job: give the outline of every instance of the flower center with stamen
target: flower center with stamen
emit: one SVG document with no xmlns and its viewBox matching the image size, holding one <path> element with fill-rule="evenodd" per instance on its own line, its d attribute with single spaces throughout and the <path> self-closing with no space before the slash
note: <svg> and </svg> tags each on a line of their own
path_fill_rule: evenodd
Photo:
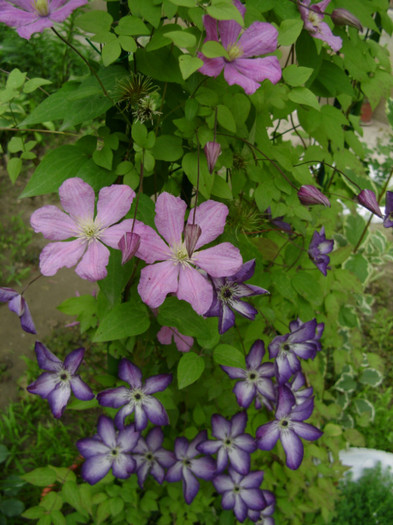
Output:
<svg viewBox="0 0 393 525">
<path fill-rule="evenodd" d="M 147 452 L 149 453 L 146 453 L 145 457 L 148 461 L 152 461 L 154 458 L 153 454 L 151 452 Z"/>
<path fill-rule="evenodd" d="M 143 392 L 139 390 L 133 390 L 131 393 L 130 398 L 132 402 L 133 400 L 135 404 L 141 404 L 143 400 L 144 396 Z"/>
<path fill-rule="evenodd" d="M 285 419 L 282 419 L 280 422 L 280 426 L 283 428 L 288 428 L 289 426 L 289 421 Z"/>
<path fill-rule="evenodd" d="M 236 485 L 235 485 L 233 489 L 233 490 L 235 493 L 239 493 L 240 491 L 240 487 Z"/>
<path fill-rule="evenodd" d="M 224 446 L 227 448 L 229 448 L 232 444 L 232 442 L 230 438 L 226 438 L 224 442 Z"/>
<path fill-rule="evenodd" d="M 113 457 L 115 457 L 119 455 L 119 450 L 116 448 L 115 448 L 110 451 L 110 455 Z"/>
<path fill-rule="evenodd" d="M 310 23 L 314 26 L 318 28 L 319 28 L 320 22 L 320 16 L 316 13 L 312 11 L 309 11 L 308 17 L 307 17 Z"/>
<path fill-rule="evenodd" d="M 182 460 L 182 462 L 184 466 L 189 467 L 191 466 L 191 462 L 190 460 L 185 458 L 185 459 Z"/>
<path fill-rule="evenodd" d="M 258 374 L 254 371 L 251 371 L 248 375 L 248 380 L 252 382 L 253 382 L 258 378 Z"/>
<path fill-rule="evenodd" d="M 58 379 L 62 382 L 67 383 L 70 381 L 71 377 L 68 371 L 63 369 L 58 374 Z"/>
<path fill-rule="evenodd" d="M 239 58 L 243 55 L 243 51 L 238 45 L 234 44 L 232 44 L 227 48 L 227 52 L 229 57 L 229 61 L 231 62 Z"/>
<path fill-rule="evenodd" d="M 40 17 L 41 16 L 48 16 L 49 12 L 48 0 L 33 0 L 33 7 Z"/>
<path fill-rule="evenodd" d="M 84 222 L 79 223 L 79 230 L 80 232 L 79 237 L 89 242 L 92 240 L 98 240 L 102 231 L 102 227 L 94 221 L 88 221 Z"/>
<path fill-rule="evenodd" d="M 290 351 L 290 345 L 288 344 L 284 344 L 282 347 L 282 349 L 286 352 Z"/>
<path fill-rule="evenodd" d="M 192 261 L 192 257 L 190 258 L 187 251 L 185 244 L 186 243 L 182 243 L 178 244 L 174 244 L 172 248 L 172 252 L 171 259 L 175 264 L 180 264 L 183 266 L 189 266 L 189 265 Z"/>
</svg>

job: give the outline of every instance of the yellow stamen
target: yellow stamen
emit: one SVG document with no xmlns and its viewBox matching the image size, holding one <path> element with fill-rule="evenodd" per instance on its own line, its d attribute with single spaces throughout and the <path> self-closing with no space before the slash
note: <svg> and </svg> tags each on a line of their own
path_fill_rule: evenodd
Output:
<svg viewBox="0 0 393 525">
<path fill-rule="evenodd" d="M 40 15 L 38 16 L 46 16 L 50 13 L 49 12 L 48 0 L 33 0 L 33 6 L 38 14 Z"/>
<path fill-rule="evenodd" d="M 238 45 L 234 44 L 233 44 L 227 48 L 227 50 L 229 57 L 229 61 L 233 61 L 238 58 L 239 58 L 243 55 L 243 51 Z"/>
</svg>

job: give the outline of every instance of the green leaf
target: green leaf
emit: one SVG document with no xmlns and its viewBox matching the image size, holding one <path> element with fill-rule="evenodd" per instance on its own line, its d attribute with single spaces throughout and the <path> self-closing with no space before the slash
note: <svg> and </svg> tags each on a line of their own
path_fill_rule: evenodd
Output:
<svg viewBox="0 0 393 525">
<path fill-rule="evenodd" d="M 12 157 L 7 163 L 7 171 L 9 176 L 12 183 L 15 183 L 22 169 L 22 159 L 18 157 Z"/>
<path fill-rule="evenodd" d="M 57 308 L 60 311 L 68 315 L 78 315 L 82 313 L 89 312 L 94 313 L 97 308 L 96 299 L 91 295 L 86 294 L 81 296 L 68 298 L 60 304 Z"/>
<path fill-rule="evenodd" d="M 150 31 L 148 27 L 143 22 L 141 19 L 135 16 L 127 15 L 128 16 L 122 17 L 119 21 L 118 25 L 114 31 L 119 35 L 126 35 L 130 36 L 137 35 L 149 35 Z"/>
<path fill-rule="evenodd" d="M 344 268 L 349 270 L 355 274 L 363 284 L 366 282 L 372 271 L 372 267 L 369 264 L 366 258 L 361 254 L 354 254 L 344 263 Z"/>
<path fill-rule="evenodd" d="M 203 66 L 203 62 L 200 58 L 189 55 L 184 54 L 178 57 L 180 70 L 183 78 L 185 80 L 201 67 Z"/>
<path fill-rule="evenodd" d="M 180 71 L 178 58 L 182 51 L 175 47 L 173 49 L 165 47 L 151 52 L 140 48 L 136 52 L 136 60 L 139 69 L 143 74 L 163 82 L 171 82 L 183 84 L 183 79 Z"/>
<path fill-rule="evenodd" d="M 152 149 L 152 153 L 156 160 L 161 160 L 170 162 L 178 159 L 182 156 L 183 152 L 182 145 L 182 139 L 174 135 L 161 135 L 156 138 L 155 144 Z"/>
<path fill-rule="evenodd" d="M 55 510 L 51 512 L 50 515 L 52 522 L 53 525 L 66 525 L 66 519 L 64 516 L 60 511 L 61 510 Z"/>
<path fill-rule="evenodd" d="M 353 377 L 349 374 L 344 373 L 340 377 L 336 383 L 335 382 L 334 388 L 335 388 L 340 391 L 346 393 L 354 392 L 356 389 L 357 384 L 356 381 L 354 381 Z"/>
<path fill-rule="evenodd" d="M 102 54 L 101 54 L 104 66 L 107 66 L 111 64 L 116 61 L 119 57 L 121 53 L 121 47 L 119 42 L 117 38 L 116 40 L 112 40 L 112 41 L 105 44 L 102 50 Z"/>
<path fill-rule="evenodd" d="M 231 112 L 227 106 L 223 105 L 218 105 L 217 108 L 217 119 L 219 124 L 226 129 L 231 132 L 234 133 L 236 132 L 236 123 L 234 118 Z"/>
<path fill-rule="evenodd" d="M 302 19 L 288 19 L 283 21 L 280 26 L 279 30 L 278 39 L 278 44 L 281 46 L 288 46 L 293 44 L 297 39 L 300 34 L 304 24 Z"/>
<path fill-rule="evenodd" d="M 52 82 L 46 79 L 42 78 L 32 78 L 34 79 L 27 80 L 24 85 L 23 90 L 24 93 L 28 94 L 33 92 L 40 87 L 44 85 L 52 84 Z"/>
<path fill-rule="evenodd" d="M 236 348 L 230 345 L 226 344 L 219 344 L 214 350 L 213 354 L 213 358 L 216 363 L 221 365 L 240 368 L 245 369 L 246 367 L 245 357 L 244 357 L 243 353 Z"/>
<path fill-rule="evenodd" d="M 50 512 L 54 511 L 55 510 L 60 510 L 63 504 L 62 498 L 61 497 L 57 492 L 53 491 L 51 491 L 44 496 L 41 501 L 41 505 Z"/>
<path fill-rule="evenodd" d="M 300 86 L 304 84 L 310 77 L 313 72 L 312 68 L 298 66 L 293 64 L 287 67 L 283 71 L 283 78 L 289 85 L 294 86 Z"/>
<path fill-rule="evenodd" d="M 312 107 L 319 111 L 320 107 L 317 97 L 308 89 L 304 87 L 295 87 L 289 92 L 288 97 L 291 101 L 295 103 Z"/>
<path fill-rule="evenodd" d="M 45 511 L 42 506 L 35 506 L 30 508 L 23 512 L 22 517 L 24 517 L 28 519 L 38 519 L 44 515 Z"/>
<path fill-rule="evenodd" d="M 136 16 L 145 19 L 149 22 L 156 28 L 160 25 L 161 17 L 161 5 L 157 5 L 157 2 L 152 1 L 140 0 L 128 0 L 128 5 L 132 14 Z"/>
<path fill-rule="evenodd" d="M 170 0 L 170 2 L 174 4 L 174 5 L 188 7 L 195 7 L 196 5 L 196 0 Z"/>
<path fill-rule="evenodd" d="M 116 306 L 103 318 L 98 329 L 93 338 L 93 342 L 105 342 L 124 338 L 144 333 L 149 327 L 150 321 L 147 309 L 142 303 L 128 302 Z"/>
<path fill-rule="evenodd" d="M 22 73 L 19 69 L 15 68 L 9 74 L 7 78 L 6 84 L 6 88 L 9 89 L 18 89 L 24 84 L 27 73 Z"/>
<path fill-rule="evenodd" d="M 10 499 L 2 499 L 2 501 L 0 501 L 0 513 L 1 513 L 10 518 L 13 517 L 20 515 L 23 511 L 25 507 L 22 501 L 21 501 L 17 499 L 14 498 Z"/>
<path fill-rule="evenodd" d="M 84 31 L 94 34 L 110 30 L 113 19 L 111 15 L 105 11 L 101 10 L 92 10 L 88 12 L 81 15 L 77 18 L 75 23 L 78 27 Z"/>
<path fill-rule="evenodd" d="M 370 386 L 375 387 L 379 386 L 382 383 L 383 379 L 383 375 L 377 370 L 373 368 L 368 368 L 364 369 L 359 379 L 360 383 Z"/>
<path fill-rule="evenodd" d="M 215 173 L 213 176 L 214 178 L 213 185 L 211 190 L 211 194 L 216 196 L 222 199 L 225 199 L 232 200 L 233 197 L 231 188 L 227 182 L 219 174 Z"/>
<path fill-rule="evenodd" d="M 237 8 L 231 3 L 223 1 L 217 1 L 212 3 L 215 5 L 208 6 L 206 10 L 209 15 L 214 18 L 218 20 L 233 20 L 238 22 L 242 27 L 244 23 L 243 18 L 241 14 Z"/>
<path fill-rule="evenodd" d="M 199 190 L 206 199 L 210 198 L 213 182 L 213 178 L 208 169 L 206 157 L 200 153 L 199 164 Z M 182 165 L 183 169 L 185 173 L 190 181 L 196 188 L 197 184 L 198 172 L 197 166 L 198 166 L 197 152 L 189 153 L 183 156 Z"/>
<path fill-rule="evenodd" d="M 201 51 L 205 57 L 210 58 L 224 57 L 228 59 L 229 59 L 229 56 L 227 51 L 219 42 L 210 40 L 210 41 L 205 42 L 202 47 Z"/>
<path fill-rule="evenodd" d="M 131 133 L 132 131 L 132 137 L 136 144 L 142 148 L 145 148 L 147 143 L 147 129 L 145 125 L 138 121 L 137 121 L 133 123 Z"/>
<path fill-rule="evenodd" d="M 340 426 L 333 423 L 327 423 L 324 428 L 323 430 L 324 434 L 324 436 L 331 437 L 336 437 L 341 435 L 342 433 L 342 429 Z"/>
<path fill-rule="evenodd" d="M 190 352 L 183 355 L 180 360 L 178 366 L 177 370 L 178 384 L 179 389 L 182 389 L 198 380 L 204 371 L 205 365 L 203 358 L 199 356 L 193 352 Z"/>
<path fill-rule="evenodd" d="M 370 422 L 374 420 L 375 413 L 375 409 L 373 405 L 369 400 L 365 399 L 355 399 L 354 401 L 354 405 L 357 411 L 360 416 L 365 415 L 369 418 Z"/>
<path fill-rule="evenodd" d="M 105 145 L 100 150 L 96 150 L 93 154 L 92 157 L 94 162 L 99 166 L 105 169 L 110 170 L 112 169 L 113 159 L 113 154 L 112 150 L 109 146 Z"/>
<path fill-rule="evenodd" d="M 128 36 L 122 35 L 123 36 L 119 36 L 118 40 L 123 50 L 124 50 L 130 53 L 134 53 L 137 49 L 137 45 L 134 39 L 133 38 Z"/>
<path fill-rule="evenodd" d="M 56 480 L 56 473 L 49 467 L 41 467 L 36 469 L 21 476 L 22 479 L 33 485 L 38 486 L 42 486 L 44 487 L 53 484 Z"/>
<path fill-rule="evenodd" d="M 10 453 L 8 449 L 5 445 L 0 445 L 0 463 L 2 463 L 6 460 Z"/>
<path fill-rule="evenodd" d="M 314 276 L 315 272 L 299 271 L 293 277 L 292 282 L 292 286 L 301 297 L 304 297 L 313 304 L 321 304 L 323 299 L 323 295 L 321 289 L 320 281 L 320 277 L 315 275 Z"/>
<path fill-rule="evenodd" d="M 197 40 L 194 34 L 185 31 L 170 31 L 164 34 L 164 36 L 170 39 L 177 47 L 182 48 L 192 48 L 197 45 Z"/>
</svg>

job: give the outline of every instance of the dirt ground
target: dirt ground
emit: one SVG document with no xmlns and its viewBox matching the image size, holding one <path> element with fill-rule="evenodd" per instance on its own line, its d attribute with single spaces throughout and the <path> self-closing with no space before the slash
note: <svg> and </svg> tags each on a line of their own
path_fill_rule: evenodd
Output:
<svg viewBox="0 0 393 525">
<path fill-rule="evenodd" d="M 19 390 L 18 382 L 27 366 L 20 356 L 35 358 L 34 349 L 34 342 L 50 335 L 53 330 L 70 322 L 72 318 L 55 309 L 62 301 L 78 293 L 82 294 L 91 293 L 96 287 L 93 283 L 80 279 L 72 269 L 63 269 L 53 277 L 42 277 L 32 284 L 24 294 L 33 317 L 37 331 L 37 335 L 28 334 L 21 329 L 19 319 L 15 314 L 9 311 L 7 304 L 0 303 L 0 409 L 4 408 L 8 403 L 17 399 Z M 0 167 L 0 222 L 17 213 L 21 213 L 25 223 L 29 225 L 29 218 L 32 212 L 44 204 L 43 198 L 39 197 L 20 200 L 18 196 L 25 185 L 25 181 L 18 181 L 12 187 L 7 176 Z M 41 247 L 49 241 L 44 240 L 41 234 L 34 234 L 34 238 L 31 248 L 37 255 L 37 266 L 33 268 L 28 278 L 21 287 L 0 283 L 0 286 L 10 286 L 20 291 L 30 281 L 39 274 L 38 267 L 38 256 Z M 53 203 L 57 203 L 58 199 L 54 196 Z M 56 348 L 50 349 L 56 354 Z"/>
</svg>

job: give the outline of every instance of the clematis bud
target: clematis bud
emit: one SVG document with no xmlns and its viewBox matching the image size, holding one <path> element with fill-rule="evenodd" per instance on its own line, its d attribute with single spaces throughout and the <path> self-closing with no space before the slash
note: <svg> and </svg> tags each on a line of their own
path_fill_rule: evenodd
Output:
<svg viewBox="0 0 393 525">
<path fill-rule="evenodd" d="M 207 159 L 208 167 L 210 174 L 212 174 L 214 170 L 215 165 L 219 156 L 221 153 L 221 146 L 220 144 L 216 142 L 210 141 L 211 142 L 207 142 L 204 148 L 204 151 Z"/>
<path fill-rule="evenodd" d="M 361 191 L 357 197 L 357 201 L 364 207 L 371 211 L 373 213 L 382 218 L 382 213 L 378 204 L 375 194 L 372 190 L 366 189 Z"/>
<path fill-rule="evenodd" d="M 351 12 L 342 8 L 338 8 L 333 10 L 331 17 L 334 24 L 340 26 L 344 25 L 348 25 L 354 27 L 360 31 L 364 30 L 358 18 L 354 16 Z"/>
<path fill-rule="evenodd" d="M 194 251 L 196 244 L 198 240 L 201 235 L 202 231 L 199 225 L 195 224 L 186 224 L 184 231 L 184 238 L 187 252 L 189 257 L 191 257 Z"/>
<path fill-rule="evenodd" d="M 315 187 L 311 185 L 302 185 L 297 194 L 299 199 L 302 204 L 307 205 L 321 204 L 327 207 L 330 207 L 330 202 L 326 196 L 322 193 Z"/>
<path fill-rule="evenodd" d="M 140 236 L 135 233 L 128 232 L 123 235 L 118 244 L 118 246 L 122 253 L 122 265 L 129 261 L 136 253 L 140 245 Z"/>
</svg>

